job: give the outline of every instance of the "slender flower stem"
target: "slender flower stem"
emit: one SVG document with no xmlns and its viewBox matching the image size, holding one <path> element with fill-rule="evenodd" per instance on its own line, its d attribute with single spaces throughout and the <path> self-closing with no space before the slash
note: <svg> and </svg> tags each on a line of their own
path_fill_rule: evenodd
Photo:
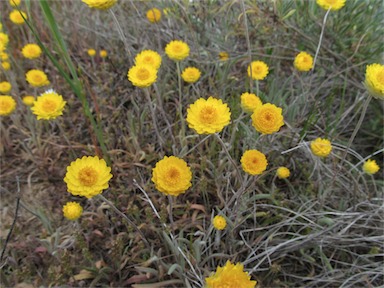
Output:
<svg viewBox="0 0 384 288">
<path fill-rule="evenodd" d="M 149 88 L 144 88 L 144 91 L 150 108 L 153 124 L 155 131 L 156 134 L 159 140 L 160 146 L 161 146 L 165 143 L 164 140 L 161 135 L 158 129 L 157 124 L 157 120 L 155 111 L 153 107 L 151 98 L 149 90 Z"/>
<path fill-rule="evenodd" d="M 324 17 L 323 22 L 322 28 L 318 45 L 315 55 L 313 63 L 313 66 L 312 71 L 314 71 L 316 62 L 318 56 L 322 41 L 324 32 L 325 31 L 326 21 L 329 14 L 331 10 L 331 8 L 329 8 Z"/>
<path fill-rule="evenodd" d="M 244 23 L 246 38 L 247 48 L 247 52 L 249 60 L 250 66 L 252 62 L 252 60 L 251 47 L 249 33 L 247 21 L 247 16 L 245 8 L 244 0 L 242 0 L 241 3 L 242 11 L 243 15 Z M 249 70 L 251 70 L 249 79 L 250 83 L 250 92 L 252 93 L 253 88 L 252 69 Z"/>
<path fill-rule="evenodd" d="M 182 105 L 182 92 L 181 73 L 180 62 L 178 61 L 176 61 L 177 70 L 178 78 L 178 83 L 179 101 L 178 106 L 179 110 L 179 114 L 181 122 L 181 135 L 179 136 L 183 137 L 179 140 L 181 140 L 182 148 L 184 147 L 185 135 L 185 121 L 182 110 L 183 106 Z"/>
<path fill-rule="evenodd" d="M 128 45 L 126 38 L 117 18 L 115 14 L 112 9 L 109 9 L 109 13 L 110 13 L 112 17 L 119 34 L 120 37 L 123 42 L 125 49 L 129 57 L 129 59 L 132 59 L 132 56 L 130 51 Z"/>
</svg>

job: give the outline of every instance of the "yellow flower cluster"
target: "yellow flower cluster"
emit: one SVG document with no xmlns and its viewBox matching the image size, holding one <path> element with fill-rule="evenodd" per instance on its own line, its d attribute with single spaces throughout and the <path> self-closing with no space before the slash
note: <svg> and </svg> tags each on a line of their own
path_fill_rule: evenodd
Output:
<svg viewBox="0 0 384 288">
<path fill-rule="evenodd" d="M 313 67 L 313 59 L 311 55 L 305 52 L 301 52 L 295 57 L 294 62 L 294 67 L 299 71 L 308 71 L 312 69 Z"/>
<path fill-rule="evenodd" d="M 161 57 L 156 51 L 150 50 L 144 50 L 138 54 L 135 58 L 135 66 L 130 68 L 127 75 L 130 82 L 135 86 L 141 88 L 149 87 L 156 82 L 157 78 L 158 69 L 159 69 L 162 61 Z"/>
<path fill-rule="evenodd" d="M 195 130 L 199 134 L 210 134 L 214 133 L 221 132 L 224 127 L 229 124 L 231 114 L 229 108 L 227 104 L 223 103 L 221 99 L 217 99 L 210 97 L 206 100 L 202 98 L 197 100 L 192 104 L 191 104 L 187 110 L 187 115 L 186 120 L 190 128 Z"/>
<path fill-rule="evenodd" d="M 375 63 L 376 64 L 367 65 L 366 69 L 365 80 L 364 84 L 369 93 L 374 97 L 378 99 L 384 100 L 384 65 L 379 64 Z"/>
<path fill-rule="evenodd" d="M 161 17 L 161 12 L 160 10 L 156 8 L 151 8 L 153 9 L 148 10 L 146 14 L 147 19 L 152 23 L 156 23 L 160 21 Z"/>
<path fill-rule="evenodd" d="M 186 162 L 178 157 L 172 156 L 168 157 L 166 155 L 163 159 L 157 162 L 155 168 L 152 169 L 152 180 L 155 184 L 157 190 L 167 195 L 177 196 L 185 192 L 191 185 L 192 173 Z"/>
<path fill-rule="evenodd" d="M 224 287 L 239 288 L 254 288 L 258 281 L 252 281 L 248 273 L 243 270 L 244 268 L 241 263 L 232 264 L 229 260 L 223 267 L 217 267 L 216 272 L 209 277 L 205 278 L 206 284 L 206 288 L 220 288 Z"/>
<path fill-rule="evenodd" d="M 268 162 L 265 155 L 259 151 L 257 150 L 247 150 L 240 159 L 243 170 L 247 173 L 251 175 L 257 175 L 261 174 L 266 170 L 268 163 Z"/>
<path fill-rule="evenodd" d="M 22 55 L 26 58 L 30 59 L 34 59 L 39 58 L 42 52 L 41 48 L 36 44 L 26 44 L 22 49 Z"/>
<path fill-rule="evenodd" d="M 82 2 L 83 2 L 89 6 L 91 8 L 93 8 L 101 10 L 105 10 L 110 8 L 113 6 L 114 6 L 117 1 L 118 0 L 82 0 Z"/>
<path fill-rule="evenodd" d="M 81 205 L 79 203 L 75 202 L 67 202 L 63 207 L 63 209 L 62 209 L 64 217 L 68 219 L 69 220 L 77 220 L 81 215 L 83 211 L 83 209 Z"/>
<path fill-rule="evenodd" d="M 11 114 L 15 109 L 16 107 L 16 101 L 11 96 L 7 95 L 1 95 L 0 98 L 0 116 L 7 116 Z"/>
<path fill-rule="evenodd" d="M 183 60 L 187 57 L 189 56 L 190 49 L 187 43 L 184 42 L 179 40 L 175 40 L 168 43 L 165 48 L 165 52 L 169 58 L 175 61 L 179 61 Z"/>
<path fill-rule="evenodd" d="M 222 216 L 218 215 L 213 218 L 213 222 L 212 222 L 215 229 L 220 230 L 224 230 L 226 228 L 227 224 L 226 219 Z"/>
<path fill-rule="evenodd" d="M 195 83 L 200 78 L 201 74 L 200 70 L 194 67 L 188 67 L 184 69 L 181 75 L 181 76 L 185 82 L 190 83 Z"/>
<path fill-rule="evenodd" d="M 3 32 L 0 32 L 0 58 L 1 62 L 2 69 L 3 69 L 6 71 L 10 69 L 10 64 L 8 61 L 9 57 L 6 51 L 9 41 L 9 36 Z M 0 28 L 0 31 L 2 30 Z"/>
<path fill-rule="evenodd" d="M 63 114 L 63 111 L 67 101 L 64 101 L 62 96 L 58 94 L 53 90 L 49 90 L 39 96 L 33 104 L 33 107 L 31 108 L 32 112 L 36 115 L 38 120 L 47 120 L 54 119 Z"/>
<path fill-rule="evenodd" d="M 67 185 L 68 192 L 76 196 L 82 196 L 87 198 L 91 198 L 101 193 L 105 189 L 109 187 L 108 183 L 112 176 L 110 167 L 108 167 L 104 159 L 99 159 L 96 155 L 95 157 L 87 156 L 83 156 L 81 159 L 79 158 L 72 162 L 70 164 L 67 168 L 67 172 L 65 176 L 64 181 Z"/>
</svg>

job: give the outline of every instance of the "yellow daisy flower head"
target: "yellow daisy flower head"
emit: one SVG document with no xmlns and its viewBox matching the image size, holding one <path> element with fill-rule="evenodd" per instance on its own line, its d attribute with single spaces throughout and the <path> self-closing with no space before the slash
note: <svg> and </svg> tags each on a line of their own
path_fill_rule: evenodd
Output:
<svg viewBox="0 0 384 288">
<path fill-rule="evenodd" d="M 267 64 L 265 62 L 261 61 L 254 61 L 248 66 L 247 73 L 248 71 L 248 76 L 255 80 L 262 80 L 267 76 L 269 72 L 269 68 Z"/>
<path fill-rule="evenodd" d="M 147 19 L 152 23 L 156 23 L 160 21 L 161 17 L 161 12 L 160 10 L 156 8 L 151 8 L 153 9 L 148 10 L 146 14 Z"/>
<path fill-rule="evenodd" d="M 54 119 L 63 114 L 63 111 L 67 102 L 63 100 L 63 97 L 51 89 L 44 93 L 39 96 L 35 101 L 32 108 L 31 107 L 32 113 L 36 115 L 38 120 L 47 120 Z"/>
<path fill-rule="evenodd" d="M 168 43 L 165 48 L 165 52 L 169 58 L 175 61 L 180 61 L 184 59 L 189 56 L 190 49 L 187 43 L 184 42 L 179 40 L 175 40 Z"/>
<path fill-rule="evenodd" d="M 77 196 L 82 196 L 87 198 L 91 198 L 101 193 L 105 189 L 109 187 L 108 183 L 112 176 L 110 167 L 108 167 L 104 159 L 101 159 L 96 156 L 83 156 L 81 159 L 79 158 L 72 162 L 70 164 L 67 168 L 67 171 L 65 176 L 64 181 L 67 185 L 67 189 L 70 194 Z"/>
<path fill-rule="evenodd" d="M 220 52 L 219 55 L 219 60 L 222 61 L 227 61 L 229 58 L 229 54 L 226 52 Z"/>
<path fill-rule="evenodd" d="M 87 52 L 90 57 L 94 57 L 96 54 L 96 50 L 91 48 L 92 49 L 88 49 Z"/>
<path fill-rule="evenodd" d="M 1 62 L 1 64 L 2 68 L 6 71 L 10 69 L 11 67 L 10 63 L 7 61 L 3 62 Z"/>
<path fill-rule="evenodd" d="M 364 161 L 363 167 L 363 171 L 368 174 L 373 174 L 377 173 L 380 169 L 379 165 L 377 164 L 375 160 L 370 159 L 365 162 Z"/>
<path fill-rule="evenodd" d="M 379 99 L 384 100 L 384 65 L 379 64 L 375 63 L 376 64 L 367 65 L 366 69 L 365 80 L 364 84 L 369 93 L 375 98 Z"/>
<path fill-rule="evenodd" d="M 9 59 L 9 55 L 5 52 L 0 52 L 0 60 L 3 61 L 7 61 Z"/>
<path fill-rule="evenodd" d="M 105 10 L 110 8 L 113 6 L 114 6 L 117 1 L 118 0 L 82 0 L 82 2 L 83 2 L 89 6 L 91 8 L 93 8 L 101 10 Z"/>
<path fill-rule="evenodd" d="M 184 160 L 174 156 L 166 157 L 156 163 L 155 168 L 152 169 L 152 181 L 154 182 L 156 189 L 163 193 L 167 195 L 177 196 L 185 192 L 191 185 L 192 174 L 190 168 Z"/>
<path fill-rule="evenodd" d="M 318 138 L 310 142 L 310 148 L 313 154 L 319 157 L 326 157 L 330 154 L 332 150 L 332 146 L 330 141 L 326 139 Z"/>
<path fill-rule="evenodd" d="M 142 88 L 148 87 L 157 81 L 157 70 L 151 66 L 149 65 L 136 65 L 129 69 L 127 76 L 128 76 L 128 80 L 135 86 Z"/>
<path fill-rule="evenodd" d="M 282 109 L 273 104 L 267 103 L 257 107 L 254 111 L 251 117 L 252 119 L 252 124 L 257 131 L 263 134 L 271 134 L 279 131 L 284 124 L 284 119 L 282 113 Z"/>
<path fill-rule="evenodd" d="M 25 22 L 24 18 L 27 19 L 28 19 L 27 14 L 25 12 L 17 10 L 14 10 L 10 12 L 9 17 L 11 21 L 15 24 L 20 25 L 24 23 Z"/>
<path fill-rule="evenodd" d="M 28 106 L 33 106 L 33 105 L 35 101 L 35 97 L 33 96 L 27 95 L 29 96 L 24 96 L 22 99 L 23 103 Z"/>
<path fill-rule="evenodd" d="M 100 57 L 102 58 L 106 58 L 108 56 L 108 52 L 105 50 L 101 50 L 99 53 Z"/>
<path fill-rule="evenodd" d="M 336 11 L 342 8 L 345 4 L 346 0 L 316 0 L 317 4 L 322 8 L 326 10 L 330 9 L 332 11 Z"/>
<path fill-rule="evenodd" d="M 12 86 L 9 82 L 5 81 L 1 82 L 0 83 L 0 93 L 4 93 L 5 94 L 11 91 Z"/>
<path fill-rule="evenodd" d="M 251 113 L 258 107 L 262 105 L 262 102 L 259 97 L 252 93 L 251 93 L 246 92 L 241 95 L 241 106 L 244 111 Z"/>
<path fill-rule="evenodd" d="M 63 207 L 63 209 L 62 209 L 64 217 L 68 219 L 69 220 L 76 220 L 82 215 L 83 209 L 81 205 L 79 203 L 75 202 L 67 202 Z"/>
<path fill-rule="evenodd" d="M 200 70 L 198 68 L 192 67 L 188 67 L 184 69 L 181 75 L 181 76 L 185 82 L 190 83 L 195 83 L 200 78 L 201 74 Z"/>
<path fill-rule="evenodd" d="M 16 7 L 20 5 L 21 0 L 9 0 L 9 2 L 12 7 Z"/>
<path fill-rule="evenodd" d="M 4 50 L 7 46 L 9 42 L 9 36 L 5 33 L 0 32 L 0 46 L 4 48 L 1 50 Z"/>
<path fill-rule="evenodd" d="M 214 217 L 212 222 L 215 229 L 220 230 L 224 230 L 226 228 L 227 224 L 226 219 L 222 216 L 218 215 Z"/>
<path fill-rule="evenodd" d="M 16 101 L 11 96 L 7 95 L 1 95 L 0 98 L 0 116 L 7 116 L 11 114 L 15 109 L 16 107 Z"/>
<path fill-rule="evenodd" d="M 243 264 L 239 263 L 233 264 L 229 261 L 222 267 L 217 267 L 216 273 L 212 273 L 210 277 L 205 278 L 206 284 L 206 288 L 234 287 L 239 288 L 253 288 L 257 285 L 257 281 L 252 281 L 248 273 L 244 271 Z"/>
<path fill-rule="evenodd" d="M 135 56 L 135 64 L 138 65 L 147 65 L 152 66 L 155 70 L 159 69 L 162 62 L 162 58 L 161 58 L 160 54 L 155 51 L 151 50 L 144 50 Z"/>
<path fill-rule="evenodd" d="M 42 71 L 37 69 L 32 69 L 26 73 L 26 79 L 29 84 L 34 87 L 40 87 L 45 86 L 50 84 L 50 80 L 49 82 L 47 75 Z"/>
<path fill-rule="evenodd" d="M 22 51 L 21 51 L 24 57 L 30 59 L 34 59 L 39 58 L 42 52 L 42 51 L 39 45 L 35 44 L 26 44 L 22 49 Z"/>
<path fill-rule="evenodd" d="M 189 128 L 193 129 L 199 134 L 212 134 L 217 132 L 221 132 L 225 126 L 229 124 L 230 120 L 231 113 L 229 108 L 227 104 L 222 102 L 222 100 L 211 97 L 210 96 L 207 100 L 202 98 L 197 99 L 193 104 L 191 104 L 187 110 L 187 115 L 186 120 L 188 124 Z"/>
<path fill-rule="evenodd" d="M 312 69 L 313 67 L 313 57 L 309 54 L 305 52 L 301 52 L 295 57 L 294 62 L 294 67 L 299 71 L 308 71 Z"/>
<path fill-rule="evenodd" d="M 280 179 L 284 179 L 289 177 L 290 175 L 290 170 L 286 167 L 279 167 L 276 172 L 277 177 Z"/>
<path fill-rule="evenodd" d="M 265 155 L 259 151 L 257 150 L 246 150 L 240 160 L 242 167 L 242 169 L 247 173 L 251 175 L 258 175 L 263 173 L 266 169 L 268 165 L 268 162 Z"/>
</svg>

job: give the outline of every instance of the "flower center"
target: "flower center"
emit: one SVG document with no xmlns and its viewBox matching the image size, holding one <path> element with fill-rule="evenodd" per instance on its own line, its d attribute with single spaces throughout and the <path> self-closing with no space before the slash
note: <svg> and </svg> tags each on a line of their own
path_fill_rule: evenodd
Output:
<svg viewBox="0 0 384 288">
<path fill-rule="evenodd" d="M 174 44 L 173 47 L 173 52 L 178 53 L 180 53 L 182 50 L 182 46 L 178 44 Z"/>
<path fill-rule="evenodd" d="M 269 114 L 271 113 L 267 113 L 264 115 L 264 119 L 269 122 L 271 122 L 273 119 L 273 115 Z"/>
<path fill-rule="evenodd" d="M 79 171 L 78 176 L 79 181 L 85 186 L 89 186 L 88 187 L 93 185 L 97 182 L 97 178 L 98 174 L 96 170 L 94 168 L 90 167 L 84 167 Z"/>
<path fill-rule="evenodd" d="M 55 102 L 51 100 L 47 100 L 43 102 L 42 107 L 43 110 L 48 113 L 53 112 L 56 110 L 57 106 Z"/>
<path fill-rule="evenodd" d="M 254 65 L 253 72 L 257 74 L 261 72 L 261 67 L 258 65 Z"/>
<path fill-rule="evenodd" d="M 0 104 L 0 109 L 1 111 L 5 111 L 9 110 L 9 109 L 11 105 L 9 101 L 1 101 Z"/>
<path fill-rule="evenodd" d="M 150 73 L 147 69 L 143 68 L 140 68 L 137 72 L 137 77 L 141 80 L 146 80 L 150 77 Z"/>
<path fill-rule="evenodd" d="M 384 69 L 382 69 L 382 70 L 378 72 L 376 78 L 378 82 L 382 85 L 384 85 Z"/>
<path fill-rule="evenodd" d="M 253 158 L 251 162 L 254 164 L 257 164 L 258 163 L 258 159 L 257 158 Z"/>
<path fill-rule="evenodd" d="M 176 184 L 178 181 L 180 176 L 180 172 L 177 168 L 173 167 L 170 167 L 168 171 L 167 172 L 168 179 L 167 179 L 170 184 Z"/>
<path fill-rule="evenodd" d="M 144 58 L 144 62 L 150 64 L 154 63 L 153 62 L 153 58 L 151 56 L 147 56 Z"/>
<path fill-rule="evenodd" d="M 208 124 L 210 124 L 214 122 L 217 117 L 217 112 L 215 108 L 214 107 L 206 106 L 208 107 L 204 107 L 200 112 L 200 118 L 201 122 Z"/>
<path fill-rule="evenodd" d="M 302 59 L 302 62 L 305 63 L 309 62 L 309 61 L 308 57 L 304 56 Z"/>
<path fill-rule="evenodd" d="M 34 76 L 34 81 L 37 82 L 42 82 L 42 80 L 43 80 L 41 75 L 37 74 L 35 75 Z"/>
</svg>

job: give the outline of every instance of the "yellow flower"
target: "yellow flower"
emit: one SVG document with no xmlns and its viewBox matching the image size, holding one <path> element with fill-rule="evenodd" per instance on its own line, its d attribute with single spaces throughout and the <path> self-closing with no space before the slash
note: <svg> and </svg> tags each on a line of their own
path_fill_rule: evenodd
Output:
<svg viewBox="0 0 384 288">
<path fill-rule="evenodd" d="M 161 12 L 160 10 L 156 8 L 151 8 L 153 9 L 148 10 L 146 14 L 147 19 L 152 23 L 156 23 L 160 21 L 161 17 Z"/>
<path fill-rule="evenodd" d="M 373 174 L 377 173 L 380 169 L 380 168 L 377 164 L 375 160 L 369 159 L 363 165 L 363 171 L 368 174 Z"/>
<path fill-rule="evenodd" d="M 330 8 L 331 11 L 336 11 L 342 8 L 345 4 L 346 0 L 316 0 L 317 4 L 324 9 L 327 10 Z"/>
<path fill-rule="evenodd" d="M 257 131 L 263 134 L 271 134 L 278 131 L 284 124 L 284 119 L 282 115 L 282 109 L 270 103 L 266 103 L 257 107 L 254 111 L 251 117 L 252 119 L 252 124 Z"/>
<path fill-rule="evenodd" d="M 20 5 L 21 0 L 9 0 L 9 2 L 12 7 L 16 7 Z"/>
<path fill-rule="evenodd" d="M 218 230 L 222 230 L 226 228 L 227 224 L 226 219 L 222 216 L 221 216 L 218 215 L 213 218 L 213 224 L 214 228 Z"/>
<path fill-rule="evenodd" d="M 129 81 L 131 81 L 133 85 L 142 88 L 148 87 L 157 81 L 157 70 L 151 66 L 149 65 L 136 65 L 129 69 L 128 73 L 128 77 Z"/>
<path fill-rule="evenodd" d="M 34 103 L 32 109 L 31 107 L 32 113 L 36 115 L 38 120 L 42 119 L 47 120 L 54 119 L 63 114 L 63 111 L 67 101 L 64 101 L 62 96 L 56 93 L 54 90 L 50 89 L 44 93 L 39 96 Z"/>
<path fill-rule="evenodd" d="M 157 162 L 155 168 L 152 169 L 152 180 L 155 184 L 156 189 L 163 193 L 167 195 L 177 196 L 186 191 L 191 185 L 192 174 L 190 169 L 185 161 L 177 157 L 173 156 L 168 157 L 166 155 L 163 159 Z"/>
<path fill-rule="evenodd" d="M 82 2 L 83 2 L 89 6 L 90 8 L 94 8 L 102 10 L 105 10 L 110 8 L 118 1 L 116 0 L 82 0 Z"/>
<path fill-rule="evenodd" d="M 278 178 L 283 179 L 288 178 L 290 175 L 290 170 L 286 167 L 279 167 L 277 170 L 276 174 Z"/>
<path fill-rule="evenodd" d="M 225 61 L 229 59 L 229 54 L 226 52 L 221 52 L 220 51 L 219 56 L 220 61 Z"/>
<path fill-rule="evenodd" d="M 246 150 L 240 160 L 242 165 L 243 170 L 247 173 L 253 175 L 258 175 L 262 173 L 266 170 L 268 163 L 268 162 L 264 154 L 257 150 Z"/>
<path fill-rule="evenodd" d="M 320 157 L 326 157 L 330 154 L 332 150 L 332 146 L 330 141 L 326 139 L 318 138 L 310 142 L 310 147 L 313 154 Z"/>
<path fill-rule="evenodd" d="M 165 48 L 165 52 L 169 58 L 175 61 L 179 61 L 184 59 L 189 56 L 190 49 L 186 42 L 175 40 L 168 43 Z"/>
<path fill-rule="evenodd" d="M 22 100 L 25 105 L 29 106 L 33 106 L 33 105 L 35 101 L 35 97 L 33 96 L 24 96 Z"/>
<path fill-rule="evenodd" d="M 188 67 L 184 69 L 181 75 L 181 76 L 185 82 L 192 83 L 196 82 L 200 78 L 201 74 L 200 70 L 194 67 Z"/>
<path fill-rule="evenodd" d="M 11 21 L 15 24 L 21 25 L 22 24 L 25 22 L 24 18 L 27 19 L 28 19 L 27 14 L 25 12 L 17 10 L 14 10 L 10 12 L 9 17 Z"/>
<path fill-rule="evenodd" d="M 4 93 L 5 94 L 9 92 L 10 92 L 12 87 L 10 83 L 6 81 L 2 81 L 4 82 L 0 82 L 0 93 Z"/>
<path fill-rule="evenodd" d="M 384 65 L 379 64 L 375 63 L 376 64 L 367 65 L 366 70 L 365 81 L 364 83 L 366 88 L 372 96 L 378 99 L 384 100 Z"/>
<path fill-rule="evenodd" d="M 3 95 L 5 96 L 0 96 L 0 116 L 7 116 L 9 115 L 15 110 L 16 106 L 16 102 L 12 97 L 8 95 Z"/>
<path fill-rule="evenodd" d="M 3 69 L 6 71 L 9 70 L 11 66 L 9 62 L 2 62 L 1 64 Z"/>
<path fill-rule="evenodd" d="M 108 54 L 106 50 L 101 50 L 99 53 L 99 54 L 101 58 L 105 58 L 109 55 Z"/>
<path fill-rule="evenodd" d="M 0 33 L 0 45 L 3 49 L 1 50 L 4 50 L 7 46 L 9 42 L 9 37 L 8 35 L 4 33 Z"/>
<path fill-rule="evenodd" d="M 209 277 L 205 278 L 206 284 L 206 288 L 225 288 L 223 287 L 232 288 L 254 288 L 258 281 L 250 281 L 251 278 L 248 273 L 243 270 L 244 268 L 242 264 L 240 263 L 233 264 L 229 261 L 227 261 L 224 267 L 217 267 L 216 272 Z"/>
<path fill-rule="evenodd" d="M 47 77 L 47 76 L 43 71 L 35 69 L 32 69 L 26 73 L 26 79 L 29 84 L 34 87 L 40 87 L 45 86 L 50 84 L 50 82 Z"/>
<path fill-rule="evenodd" d="M 248 71 L 248 76 L 255 80 L 262 80 L 268 75 L 269 71 L 268 65 L 265 62 L 261 61 L 254 61 L 248 66 L 247 73 Z"/>
<path fill-rule="evenodd" d="M 7 61 L 9 59 L 9 55 L 5 52 L 0 52 L 0 60 L 3 61 Z"/>
<path fill-rule="evenodd" d="M 62 209 L 64 217 L 68 219 L 69 220 L 77 220 L 81 215 L 83 211 L 83 209 L 81 205 L 79 203 L 75 202 L 67 202 L 63 207 L 63 209 Z"/>
<path fill-rule="evenodd" d="M 197 100 L 192 104 L 191 104 L 187 110 L 187 115 L 186 120 L 188 123 L 189 128 L 193 129 L 199 134 L 210 134 L 222 131 L 225 126 L 229 124 L 231 113 L 229 108 L 226 103 L 223 103 L 221 99 L 217 99 L 210 97 L 206 100 L 202 98 Z"/>
<path fill-rule="evenodd" d="M 155 70 L 159 69 L 162 61 L 160 54 L 155 51 L 151 50 L 145 50 L 141 52 L 135 57 L 135 64 L 138 65 L 147 65 L 152 66 Z"/>
<path fill-rule="evenodd" d="M 88 49 L 87 52 L 90 57 L 94 57 L 96 54 L 96 53 L 95 49 Z"/>
<path fill-rule="evenodd" d="M 83 156 L 81 159 L 79 158 L 74 161 L 67 167 L 67 171 L 65 176 L 64 181 L 67 185 L 68 192 L 69 192 L 73 195 L 82 196 L 87 198 L 91 198 L 101 193 L 105 189 L 109 187 L 108 181 L 112 178 L 111 169 L 112 168 L 108 167 L 104 159 L 100 159 L 96 156 Z"/>
<path fill-rule="evenodd" d="M 259 97 L 252 93 L 251 93 L 246 92 L 241 95 L 241 106 L 244 111 L 251 113 L 258 107 L 262 105 L 262 102 Z"/>
<path fill-rule="evenodd" d="M 25 58 L 31 59 L 35 59 L 39 57 L 41 57 L 40 56 L 42 52 L 41 48 L 36 44 L 26 44 L 22 49 L 22 53 Z"/>
<path fill-rule="evenodd" d="M 311 55 L 305 52 L 301 52 L 295 57 L 294 62 L 294 66 L 297 70 L 302 71 L 308 71 L 312 69 L 313 67 L 313 59 Z"/>
</svg>

